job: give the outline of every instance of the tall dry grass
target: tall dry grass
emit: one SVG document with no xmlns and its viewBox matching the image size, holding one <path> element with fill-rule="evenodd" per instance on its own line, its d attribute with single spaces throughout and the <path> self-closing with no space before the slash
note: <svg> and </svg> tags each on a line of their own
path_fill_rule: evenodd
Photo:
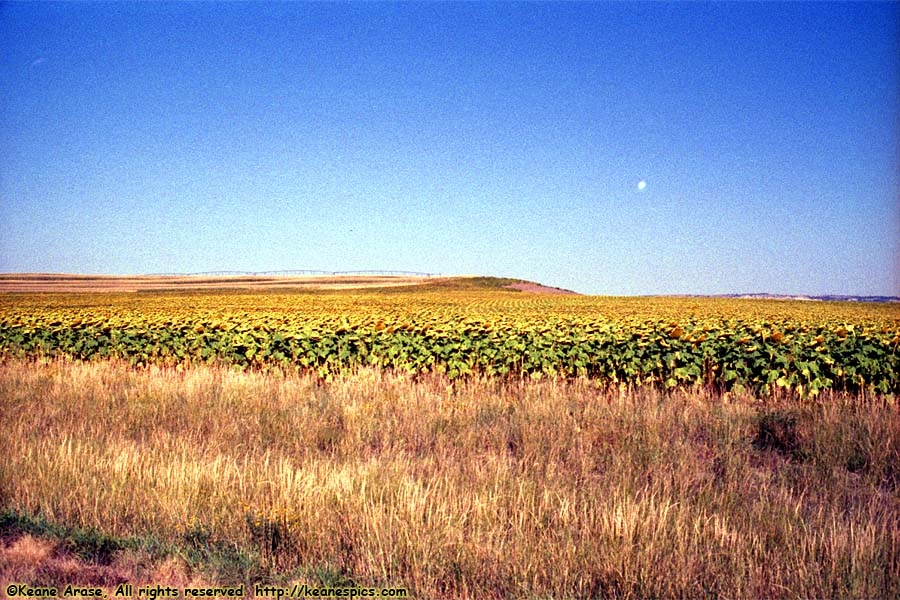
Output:
<svg viewBox="0 0 900 600">
<path fill-rule="evenodd" d="M 43 515 L 48 520 L 124 536 L 152 535 L 171 542 L 229 543 L 253 555 L 266 573 L 306 573 L 322 568 L 366 585 L 403 585 L 420 598 L 485 598 L 706 597 L 749 598 L 900 597 L 900 417 L 896 403 L 834 394 L 808 404 L 788 399 L 763 403 L 751 397 L 725 398 L 704 390 L 676 392 L 602 390 L 589 381 L 502 382 L 491 380 L 455 383 L 366 370 L 328 383 L 301 376 L 243 373 L 213 368 L 134 371 L 116 363 L 8 362 L 0 366 L 0 497 L 3 508 Z"/>
</svg>

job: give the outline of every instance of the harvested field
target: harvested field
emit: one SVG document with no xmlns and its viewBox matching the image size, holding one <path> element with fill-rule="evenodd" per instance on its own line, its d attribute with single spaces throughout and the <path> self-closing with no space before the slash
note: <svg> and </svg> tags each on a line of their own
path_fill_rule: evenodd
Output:
<svg viewBox="0 0 900 600">
<path fill-rule="evenodd" d="M 127 276 L 58 274 L 0 274 L 0 293 L 94 292 L 120 292 L 239 289 L 256 290 L 288 289 L 307 290 L 333 290 L 411 286 L 446 281 L 445 277 L 380 275 L 353 275 L 263 276 L 256 275 L 220 276 L 197 275 L 175 276 L 161 275 Z"/>
</svg>

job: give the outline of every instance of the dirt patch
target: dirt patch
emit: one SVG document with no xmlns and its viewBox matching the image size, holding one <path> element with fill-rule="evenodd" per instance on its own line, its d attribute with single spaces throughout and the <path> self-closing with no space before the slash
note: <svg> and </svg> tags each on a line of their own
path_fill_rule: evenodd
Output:
<svg viewBox="0 0 900 600">
<path fill-rule="evenodd" d="M 520 282 L 504 286 L 510 289 L 515 289 L 521 291 L 534 293 L 549 294 L 578 295 L 576 292 L 559 288 L 544 286 L 536 283 L 528 282 Z"/>
<path fill-rule="evenodd" d="M 110 587 L 126 582 L 138 584 L 163 582 L 172 585 L 195 585 L 204 583 L 203 579 L 192 575 L 182 561 L 172 558 L 157 563 L 139 552 L 126 550 L 117 552 L 109 564 L 100 564 L 84 560 L 65 550 L 58 541 L 23 534 L 0 540 L 0 582 L 18 582 L 40 585 L 58 586 L 69 583 L 92 586 Z"/>
</svg>

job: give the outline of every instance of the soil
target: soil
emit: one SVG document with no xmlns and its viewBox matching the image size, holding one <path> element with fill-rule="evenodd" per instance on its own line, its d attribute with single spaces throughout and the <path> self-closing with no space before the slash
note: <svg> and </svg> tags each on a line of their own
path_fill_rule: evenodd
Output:
<svg viewBox="0 0 900 600">
<path fill-rule="evenodd" d="M 526 292 L 548 294 L 578 295 L 577 293 L 572 291 L 559 288 L 544 286 L 539 284 L 528 282 L 509 284 L 506 288 L 514 289 Z"/>
</svg>

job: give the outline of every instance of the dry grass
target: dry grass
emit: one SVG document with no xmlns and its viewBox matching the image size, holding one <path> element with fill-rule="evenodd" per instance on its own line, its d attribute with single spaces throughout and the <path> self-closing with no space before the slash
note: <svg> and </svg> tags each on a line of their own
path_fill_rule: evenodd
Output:
<svg viewBox="0 0 900 600">
<path fill-rule="evenodd" d="M 446 381 L 367 371 L 326 383 L 306 377 L 245 373 L 209 368 L 134 371 L 113 363 L 9 363 L 0 366 L 0 447 L 6 450 L 0 469 L 0 505 L 72 526 L 95 527 L 114 536 L 154 536 L 172 544 L 232 544 L 256 557 L 264 574 L 293 573 L 299 579 L 319 568 L 366 585 L 404 585 L 421 598 L 724 597 L 728 598 L 897 597 L 900 593 L 900 416 L 895 402 L 834 395 L 808 405 L 788 399 L 764 404 L 750 397 L 724 399 L 703 389 L 666 395 L 652 390 L 600 390 L 589 381 L 553 382 Z M 23 562 L 4 551 L 0 580 Z"/>
</svg>

